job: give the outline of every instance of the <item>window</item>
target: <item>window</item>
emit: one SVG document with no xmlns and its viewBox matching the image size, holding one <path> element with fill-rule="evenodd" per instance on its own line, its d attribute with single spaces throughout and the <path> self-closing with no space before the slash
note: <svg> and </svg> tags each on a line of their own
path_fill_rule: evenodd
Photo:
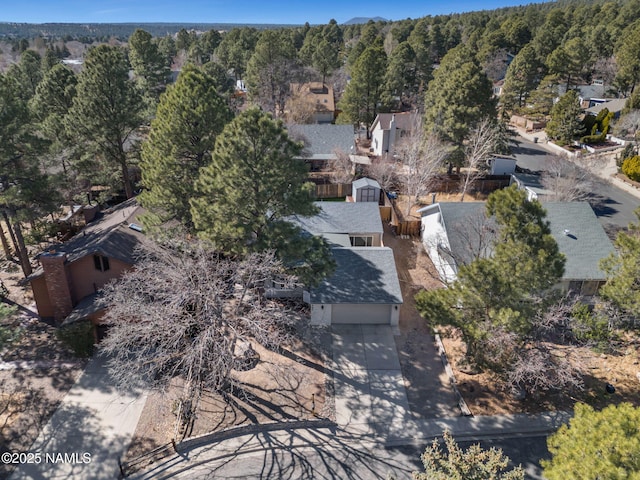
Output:
<svg viewBox="0 0 640 480">
<path fill-rule="evenodd" d="M 95 255 L 93 256 L 94 260 L 95 269 L 104 272 L 109 270 L 110 269 L 108 256 L 107 257 L 100 255 Z"/>
<path fill-rule="evenodd" d="M 350 238 L 351 246 L 356 247 L 371 247 L 373 242 L 373 237 L 371 236 L 350 236 Z"/>
</svg>

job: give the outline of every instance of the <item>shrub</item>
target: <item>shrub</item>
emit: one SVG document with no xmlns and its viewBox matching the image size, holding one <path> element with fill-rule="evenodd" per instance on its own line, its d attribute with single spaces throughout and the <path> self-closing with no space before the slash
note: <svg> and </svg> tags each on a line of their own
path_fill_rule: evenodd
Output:
<svg viewBox="0 0 640 480">
<path fill-rule="evenodd" d="M 94 344 L 93 325 L 88 319 L 59 328 L 56 333 L 57 337 L 74 352 L 75 355 L 79 357 L 88 357 L 92 355 L 94 350 Z"/>
<path fill-rule="evenodd" d="M 640 156 L 637 155 L 627 159 L 623 162 L 622 167 L 622 173 L 626 175 L 630 179 L 636 181 L 640 181 Z"/>
<path fill-rule="evenodd" d="M 592 312 L 589 306 L 586 304 L 578 302 L 574 306 L 571 313 L 572 319 L 572 330 L 577 340 L 581 342 L 602 346 L 612 339 L 612 333 L 609 327 L 609 322 L 605 316 Z"/>
</svg>

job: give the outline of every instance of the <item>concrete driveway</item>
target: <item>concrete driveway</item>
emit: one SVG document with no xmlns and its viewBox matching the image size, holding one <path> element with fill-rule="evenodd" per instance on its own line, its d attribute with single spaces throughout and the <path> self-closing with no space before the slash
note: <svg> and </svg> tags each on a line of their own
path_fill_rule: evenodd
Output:
<svg viewBox="0 0 640 480">
<path fill-rule="evenodd" d="M 352 433 L 372 435 L 380 441 L 385 442 L 406 436 L 406 427 L 410 423 L 411 415 L 394 338 L 393 327 L 381 325 L 344 325 L 332 327 L 333 353 L 332 368 L 334 375 L 336 422 L 338 427 Z"/>
</svg>

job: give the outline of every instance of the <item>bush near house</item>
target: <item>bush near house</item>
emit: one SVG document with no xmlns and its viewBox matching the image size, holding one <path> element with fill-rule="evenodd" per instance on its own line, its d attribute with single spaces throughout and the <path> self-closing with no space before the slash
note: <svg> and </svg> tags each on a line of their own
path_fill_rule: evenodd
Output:
<svg viewBox="0 0 640 480">
<path fill-rule="evenodd" d="M 627 159 L 623 162 L 622 167 L 622 173 L 626 175 L 630 179 L 634 181 L 640 181 L 640 156 L 637 155 Z"/>
<path fill-rule="evenodd" d="M 592 145 L 604 142 L 609 131 L 610 127 L 610 123 L 613 118 L 614 114 L 605 108 L 595 117 L 587 115 L 583 121 L 586 131 L 591 133 L 581 138 L 581 143 L 589 145 Z"/>
</svg>

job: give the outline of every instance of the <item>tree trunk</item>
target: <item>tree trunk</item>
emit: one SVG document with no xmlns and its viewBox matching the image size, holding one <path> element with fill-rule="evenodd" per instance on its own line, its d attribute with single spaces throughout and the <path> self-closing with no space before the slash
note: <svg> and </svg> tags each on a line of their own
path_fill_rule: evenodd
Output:
<svg viewBox="0 0 640 480">
<path fill-rule="evenodd" d="M 6 225 L 16 253 L 17 255 L 19 251 L 19 246 L 13 230 L 13 228 L 10 221 L 8 216 L 5 210 L 2 210 L 2 215 Z"/>
<path fill-rule="evenodd" d="M 32 272 L 32 268 L 30 262 L 27 249 L 24 240 L 19 222 L 15 222 L 14 226 L 15 234 L 20 249 L 18 253 L 23 272 L 25 277 L 29 276 Z"/>
<path fill-rule="evenodd" d="M 123 185 L 124 183 L 125 194 L 128 199 L 133 198 L 134 194 L 130 177 L 129 173 L 128 166 L 124 152 L 122 152 L 121 161 L 120 159 Z"/>
<path fill-rule="evenodd" d="M 0 239 L 5 256 L 7 260 L 12 260 L 13 256 L 4 230 L 1 224 L 0 225 Z"/>
<path fill-rule="evenodd" d="M 18 255 L 23 272 L 25 277 L 29 276 L 32 272 L 32 269 L 24 239 L 21 229 L 19 221 L 15 221 L 12 225 L 9 220 L 5 211 L 3 215 L 10 231 L 13 226 L 14 242 L 16 246 L 16 251 Z M 11 218 L 15 218 L 15 212 L 11 211 Z"/>
</svg>

